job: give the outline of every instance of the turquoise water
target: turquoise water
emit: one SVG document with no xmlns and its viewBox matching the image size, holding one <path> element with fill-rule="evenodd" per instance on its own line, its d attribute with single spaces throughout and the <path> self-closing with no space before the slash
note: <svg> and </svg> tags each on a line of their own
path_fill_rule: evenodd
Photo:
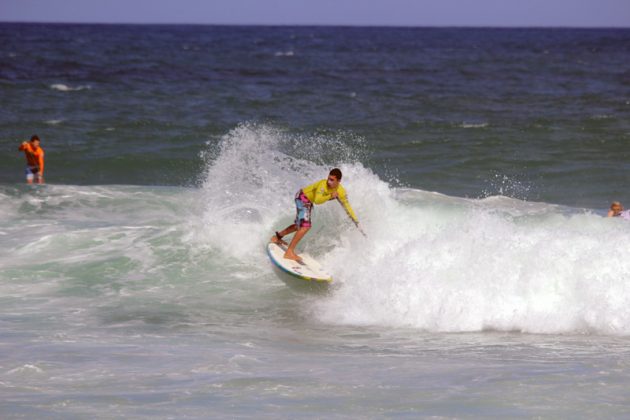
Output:
<svg viewBox="0 0 630 420">
<path fill-rule="evenodd" d="M 628 123 L 627 30 L 519 30 L 58 26 L 1 24 L 0 29 L 0 89 L 4 104 L 0 113 L 0 378 L 0 418 L 157 418 L 260 417 L 266 418 L 447 417 L 623 417 L 629 408 L 630 267 L 624 246 L 630 239 L 630 223 L 602 217 L 611 199 L 626 201 Z M 328 294 L 311 294 L 289 289 L 268 262 L 264 247 L 272 232 L 292 221 L 292 194 L 308 182 L 324 177 L 333 164 L 344 171 L 343 182 L 368 238 L 362 237 L 337 204 L 317 206 L 313 228 L 302 245 L 332 272 L 336 284 Z M 47 186 L 24 186 L 18 141 L 35 131 L 42 137 L 47 156 Z"/>
</svg>

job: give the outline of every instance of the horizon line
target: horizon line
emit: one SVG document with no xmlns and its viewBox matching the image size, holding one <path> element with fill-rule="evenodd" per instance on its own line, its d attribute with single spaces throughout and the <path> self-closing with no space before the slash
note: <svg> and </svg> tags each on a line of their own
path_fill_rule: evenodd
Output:
<svg viewBox="0 0 630 420">
<path fill-rule="evenodd" d="M 333 24 L 311 23 L 205 23 L 183 22 L 176 23 L 170 22 L 100 22 L 92 21 L 88 22 L 78 21 L 39 21 L 9 20 L 0 20 L 0 24 L 41 24 L 64 25 L 81 25 L 138 26 L 220 26 L 243 27 L 327 27 L 350 28 L 401 28 L 436 29 L 440 28 L 463 29 L 591 29 L 595 30 L 608 29 L 630 29 L 630 26 L 595 26 L 551 25 L 550 26 L 542 25 L 492 25 L 474 24 L 458 25 L 454 24 L 436 25 L 425 25 L 419 24 L 415 25 L 405 24 L 367 24 L 337 23 Z"/>
</svg>

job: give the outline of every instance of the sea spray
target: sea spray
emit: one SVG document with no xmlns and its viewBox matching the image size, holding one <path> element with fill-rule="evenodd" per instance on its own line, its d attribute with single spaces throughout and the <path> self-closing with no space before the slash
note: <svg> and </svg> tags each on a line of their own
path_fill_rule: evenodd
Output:
<svg viewBox="0 0 630 420">
<path fill-rule="evenodd" d="M 230 255 L 242 258 L 255 258 L 260 263 L 267 257 L 261 256 L 264 245 L 275 230 L 280 230 L 292 223 L 294 216 L 294 195 L 300 188 L 325 177 L 333 166 L 340 166 L 342 170 L 363 167 L 360 163 L 345 163 L 352 158 L 352 149 L 345 145 L 338 137 L 294 135 L 268 125 L 242 124 L 223 137 L 213 153 L 208 152 L 208 168 L 205 174 L 206 180 L 202 186 L 202 199 L 206 207 L 202 217 L 204 228 L 196 237 L 202 242 L 217 248 Z M 324 207 L 318 206 L 315 211 L 316 218 L 322 218 L 320 226 L 328 226 L 328 230 L 335 231 L 339 221 L 332 224 L 327 222 L 330 211 L 341 211 L 332 203 Z M 357 144 L 356 139 L 351 139 L 351 144 Z M 363 152 L 358 150 L 357 155 Z"/>
</svg>

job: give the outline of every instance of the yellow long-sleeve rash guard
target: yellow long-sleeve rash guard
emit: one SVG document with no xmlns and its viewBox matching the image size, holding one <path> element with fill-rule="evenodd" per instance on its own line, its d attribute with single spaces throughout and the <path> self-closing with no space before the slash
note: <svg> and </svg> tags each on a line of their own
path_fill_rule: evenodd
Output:
<svg viewBox="0 0 630 420">
<path fill-rule="evenodd" d="M 327 179 L 322 180 L 318 181 L 311 185 L 302 189 L 307 198 L 314 204 L 322 204 L 332 199 L 332 193 L 335 189 L 328 188 Z M 348 201 L 346 192 L 343 186 L 340 183 L 336 189 L 338 197 L 345 210 L 355 223 L 358 223 L 358 219 Z"/>
</svg>

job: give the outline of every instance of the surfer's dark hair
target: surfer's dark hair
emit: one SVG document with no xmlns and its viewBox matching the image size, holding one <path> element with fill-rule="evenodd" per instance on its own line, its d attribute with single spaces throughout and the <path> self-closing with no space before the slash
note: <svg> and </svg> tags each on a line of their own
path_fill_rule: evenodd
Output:
<svg viewBox="0 0 630 420">
<path fill-rule="evenodd" d="M 335 168 L 330 171 L 329 175 L 335 176 L 339 182 L 342 178 L 342 173 L 340 169 L 336 168 Z"/>
<path fill-rule="evenodd" d="M 31 141 L 38 140 L 38 141 L 40 140 L 38 136 L 39 135 L 33 135 L 30 140 Z"/>
</svg>

